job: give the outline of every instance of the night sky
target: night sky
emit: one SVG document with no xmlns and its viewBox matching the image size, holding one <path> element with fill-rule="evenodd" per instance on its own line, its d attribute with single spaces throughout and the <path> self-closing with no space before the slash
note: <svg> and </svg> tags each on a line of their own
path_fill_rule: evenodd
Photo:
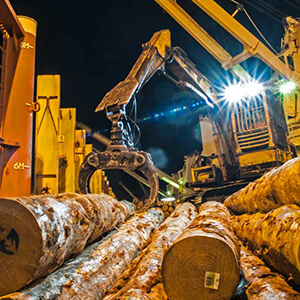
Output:
<svg viewBox="0 0 300 300">
<path fill-rule="evenodd" d="M 73 1 L 69 0 L 36 1 L 10 0 L 17 14 L 33 17 L 38 23 L 36 74 L 60 74 L 62 82 L 62 107 L 76 107 L 78 120 L 94 128 L 103 131 L 111 126 L 104 113 L 95 113 L 94 110 L 104 95 L 120 81 L 124 80 L 131 68 L 142 51 L 141 45 L 149 40 L 156 31 L 167 28 L 171 30 L 173 46 L 180 46 L 186 52 L 199 70 L 217 86 L 225 84 L 226 76 L 219 63 L 215 60 L 182 28 L 152 0 Z M 145 150 L 158 148 L 159 157 L 164 157 L 164 161 L 155 161 L 169 173 L 175 172 L 182 167 L 184 155 L 189 154 L 197 149 L 201 149 L 201 142 L 199 138 L 198 115 L 197 110 L 188 110 L 187 112 L 164 118 L 140 123 L 142 135 L 139 148 Z M 300 0 L 241 0 L 251 17 L 276 50 L 280 52 L 280 40 L 284 32 L 281 20 L 284 15 L 300 16 Z M 153 114 L 167 111 L 180 105 L 191 105 L 196 100 L 178 89 L 164 77 L 156 75 L 142 90 L 138 96 L 138 117 L 142 118 Z M 190 1 L 186 0 L 176 1 L 185 9 L 232 55 L 238 54 L 242 49 L 241 45 Z M 244 13 L 240 12 L 236 18 L 249 29 L 257 35 Z M 234 12 L 236 5 L 229 0 L 217 0 L 230 13 Z M 251 70 L 257 67 L 251 60 L 243 66 Z"/>
</svg>

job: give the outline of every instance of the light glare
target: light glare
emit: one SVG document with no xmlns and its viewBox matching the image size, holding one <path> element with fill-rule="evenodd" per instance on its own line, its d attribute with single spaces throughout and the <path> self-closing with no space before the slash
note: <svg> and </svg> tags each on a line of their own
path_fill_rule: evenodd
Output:
<svg viewBox="0 0 300 300">
<path fill-rule="evenodd" d="M 172 202 L 176 200 L 176 198 L 174 197 L 165 197 L 167 198 L 162 198 L 161 201 L 166 202 Z"/>
<path fill-rule="evenodd" d="M 225 97 L 227 101 L 234 103 L 241 101 L 244 97 L 244 88 L 239 84 L 234 84 L 236 85 L 231 85 L 226 88 L 225 91 Z"/>
<path fill-rule="evenodd" d="M 293 92 L 296 88 L 296 84 L 294 82 L 290 81 L 283 83 L 280 87 L 280 92 L 283 94 L 287 94 Z"/>
<path fill-rule="evenodd" d="M 260 94 L 263 90 L 264 88 L 262 84 L 258 82 L 254 81 L 253 81 L 245 84 L 244 87 L 245 95 L 248 97 L 255 97 Z"/>
<path fill-rule="evenodd" d="M 263 85 L 260 83 L 256 81 L 251 81 L 244 84 L 239 83 L 230 85 L 225 89 L 224 95 L 227 101 L 232 103 L 236 103 L 248 97 L 255 97 L 262 93 L 264 89 Z"/>
</svg>

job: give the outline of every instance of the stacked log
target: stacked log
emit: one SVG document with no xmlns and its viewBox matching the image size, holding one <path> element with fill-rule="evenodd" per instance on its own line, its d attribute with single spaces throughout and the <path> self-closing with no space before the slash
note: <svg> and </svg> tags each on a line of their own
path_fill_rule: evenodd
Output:
<svg viewBox="0 0 300 300">
<path fill-rule="evenodd" d="M 63 264 L 64 261 L 72 255 L 76 255 L 82 252 L 86 244 L 93 242 L 102 234 L 112 229 L 126 220 L 135 208 L 128 203 L 118 201 L 107 195 L 81 195 L 73 193 L 68 193 L 57 195 L 44 195 L 16 198 L 0 198 L 0 295 L 18 290 L 33 280 L 48 274 Z"/>
<path fill-rule="evenodd" d="M 262 255 L 264 260 L 275 269 L 289 278 L 293 280 L 296 284 L 300 284 L 300 209 L 297 205 L 289 204 L 281 207 L 266 214 L 259 213 L 251 215 L 243 215 L 233 218 L 233 226 L 237 236 L 246 243 L 260 255 Z"/>
<path fill-rule="evenodd" d="M 104 298 L 104 300 L 129 299 L 166 299 L 161 283 L 161 267 L 164 255 L 167 250 L 172 244 L 192 222 L 196 215 L 196 207 L 190 203 L 184 203 L 179 205 L 173 213 L 165 220 L 154 234 L 150 245 L 141 252 L 141 254 L 132 262 L 127 270 L 126 270 Z"/>
<path fill-rule="evenodd" d="M 278 168 L 270 171 L 257 180 L 249 184 L 244 188 L 227 198 L 224 203 L 230 210 L 237 214 L 262 212 L 265 213 L 277 208 L 285 204 L 296 204 L 300 205 L 300 156 L 287 162 Z"/>
<path fill-rule="evenodd" d="M 164 213 L 165 217 L 168 217 L 182 201 L 179 199 L 172 201 L 162 201 L 158 199 L 155 203 L 155 207 L 161 208 Z M 140 199 L 135 198 L 134 200 L 133 198 L 133 204 L 137 207 L 135 208 L 139 209 L 144 205 L 144 201 L 138 200 Z"/>
<path fill-rule="evenodd" d="M 91 300 L 96 299 L 101 299 L 106 291 L 109 289 L 140 250 L 144 248 L 149 241 L 152 233 L 159 225 L 163 218 L 163 213 L 157 209 L 150 209 L 149 211 L 137 215 L 128 221 L 118 229 L 117 233 L 109 236 L 105 239 L 92 245 L 85 249 L 82 253 L 48 276 L 31 287 L 21 292 L 8 295 L 1 298 L 0 299 L 13 300 L 11 299 L 26 300 L 49 299 L 87 299 Z"/>
<path fill-rule="evenodd" d="M 290 299 L 299 300 L 300 298 L 300 294 L 291 288 L 286 282 L 282 276 L 276 273 L 272 272 L 269 268 L 265 266 L 264 262 L 256 256 L 249 250 L 244 247 L 241 247 L 241 266 L 244 272 L 245 278 L 249 283 L 246 290 L 247 300 L 264 300 L 269 299 L 292 300 Z"/>
<path fill-rule="evenodd" d="M 162 209 L 165 215 L 165 217 L 168 217 L 175 209 L 181 202 L 181 200 L 179 199 L 172 201 L 163 201 L 157 200 L 156 205 L 158 207 Z"/>
<path fill-rule="evenodd" d="M 165 256 L 162 267 L 162 272 L 163 284 L 169 300 L 208 300 L 230 299 L 233 295 L 239 282 L 240 275 L 239 256 L 239 245 L 233 233 L 230 223 L 230 213 L 223 204 L 216 202 L 207 202 L 200 207 L 199 213 L 187 231 L 184 232 L 174 243 Z"/>
</svg>

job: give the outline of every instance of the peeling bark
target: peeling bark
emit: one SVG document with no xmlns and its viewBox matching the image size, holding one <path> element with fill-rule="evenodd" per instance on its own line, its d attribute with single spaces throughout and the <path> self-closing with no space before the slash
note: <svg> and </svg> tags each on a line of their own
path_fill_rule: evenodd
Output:
<svg viewBox="0 0 300 300">
<path fill-rule="evenodd" d="M 151 291 L 151 289 L 161 282 L 161 267 L 164 255 L 173 243 L 192 222 L 196 215 L 196 207 L 190 203 L 184 203 L 177 206 L 175 210 L 161 225 L 154 234 L 151 242 L 129 266 L 111 289 L 103 300 L 130 299 L 150 299 L 156 293 Z"/>
<path fill-rule="evenodd" d="M 300 156 L 287 162 L 281 166 L 268 172 L 255 181 L 250 183 L 244 188 L 235 193 L 226 199 L 224 203 L 230 210 L 237 214 L 263 212 L 261 213 L 266 213 L 283 205 L 288 204 L 296 204 L 300 205 Z"/>
<path fill-rule="evenodd" d="M 245 215 L 234 217 L 232 223 L 237 236 L 259 254 L 263 259 L 280 273 L 284 274 L 292 279 L 298 284 L 300 284 L 300 208 L 296 205 L 290 204 L 281 207 L 266 214 L 259 213 L 251 215 Z"/>
<path fill-rule="evenodd" d="M 73 299 L 87 299 L 91 300 L 96 299 L 101 299 L 105 293 L 114 283 L 131 261 L 137 254 L 149 241 L 152 233 L 159 225 L 163 218 L 163 212 L 156 209 L 151 209 L 147 212 L 143 213 L 137 215 L 128 221 L 118 229 L 117 233 L 110 235 L 103 241 L 97 242 L 87 248 L 79 255 L 54 272 L 27 289 L 20 292 L 5 296 L 0 299 L 28 300 Z"/>
<path fill-rule="evenodd" d="M 200 207 L 199 212 L 195 219 L 188 229 L 176 240 L 165 256 L 162 267 L 162 272 L 163 284 L 169 300 L 211 300 L 230 299 L 233 295 L 239 282 L 240 275 L 239 256 L 239 245 L 230 226 L 230 213 L 223 204 L 216 202 L 207 202 Z"/>
<path fill-rule="evenodd" d="M 18 198 L 0 198 L 0 295 L 18 290 L 30 282 L 50 273 L 62 265 L 65 260 L 71 256 L 81 253 L 86 245 L 94 241 L 102 234 L 112 229 L 117 225 L 122 224 L 135 209 L 130 203 L 120 202 L 105 194 L 97 195 L 90 194 L 86 195 L 81 195 L 73 193 L 67 193 L 56 195 L 43 195 Z"/>
<path fill-rule="evenodd" d="M 265 266 L 264 262 L 256 256 L 249 250 L 244 247 L 241 247 L 241 265 L 246 279 L 249 283 L 246 290 L 247 298 L 250 300 L 264 300 L 269 299 L 292 300 L 300 300 L 300 294 L 293 290 L 287 283 L 282 276 L 277 273 L 272 272 L 269 268 Z"/>
</svg>

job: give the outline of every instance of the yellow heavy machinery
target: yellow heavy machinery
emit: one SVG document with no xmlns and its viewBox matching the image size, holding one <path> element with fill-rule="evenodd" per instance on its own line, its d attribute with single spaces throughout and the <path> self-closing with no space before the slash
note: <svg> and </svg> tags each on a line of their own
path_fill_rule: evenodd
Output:
<svg viewBox="0 0 300 300">
<path fill-rule="evenodd" d="M 80 166 L 85 156 L 92 151 L 92 144 L 86 144 L 86 135 L 85 130 L 76 130 L 76 108 L 60 108 L 60 75 L 42 75 L 37 77 L 37 92 L 36 101 L 34 101 L 35 61 L 35 51 L 37 23 L 33 19 L 23 16 L 17 16 L 8 0 L 0 0 L 0 29 L 2 34 L 1 45 L 1 63 L 0 72 L 1 76 L 0 93 L 0 196 L 27 196 L 31 194 L 70 192 L 79 192 L 78 177 Z M 95 193 L 103 192 L 115 196 L 104 172 L 99 170 L 94 175 L 91 181 L 91 190 Z"/>
<path fill-rule="evenodd" d="M 92 152 L 92 145 L 86 143 L 86 131 L 81 129 L 76 131 L 76 108 L 60 108 L 61 80 L 59 75 L 39 75 L 37 78 L 37 85 L 36 102 L 38 109 L 36 112 L 35 137 L 34 194 L 49 193 L 53 194 L 67 192 L 80 192 L 78 181 L 79 170 L 85 156 Z M 103 171 L 99 170 L 94 175 L 91 181 L 91 190 L 94 194 L 103 192 L 111 195 L 115 195 L 109 186 L 109 182 Z"/>
<path fill-rule="evenodd" d="M 284 151 L 286 146 L 284 137 L 286 124 L 277 116 L 282 116 L 280 105 L 278 98 L 282 101 L 287 125 L 288 139 L 292 146 L 291 150 L 295 155 L 299 155 L 300 145 L 300 111 L 299 107 L 300 87 L 300 53 L 299 49 L 300 31 L 300 23 L 298 18 L 286 17 L 285 34 L 281 43 L 282 52 L 276 55 L 248 30 L 234 18 L 238 12 L 244 10 L 243 6 L 238 4 L 237 8 L 231 15 L 213 0 L 191 0 L 194 3 L 242 44 L 245 49 L 234 58 L 196 22 L 176 1 L 168 0 L 154 0 L 172 17 L 202 46 L 219 62 L 225 70 L 229 70 L 240 82 L 238 87 L 253 83 L 255 79 L 239 64 L 251 57 L 256 57 L 276 72 L 265 86 L 265 90 L 261 94 L 261 100 L 253 98 L 235 102 L 235 108 L 231 111 L 232 129 L 236 147 L 236 156 L 240 169 L 241 178 L 250 177 L 276 165 L 275 161 L 282 163 L 291 157 L 289 152 Z M 199 155 L 193 155 L 186 158 L 184 167 L 179 174 L 188 182 L 197 182 L 197 175 L 195 171 L 200 170 L 198 177 L 203 177 L 199 163 Z M 296 87 L 288 93 L 274 95 L 272 92 L 288 86 Z M 207 120 L 201 119 L 202 132 L 209 130 Z M 210 151 L 204 143 L 204 154 Z"/>
<path fill-rule="evenodd" d="M 13 9 L 7 0 L 0 0 L 0 29 L 3 37 L 0 49 L 2 53 L 0 96 L 0 196 L 30 195 L 31 190 L 32 154 L 32 138 L 33 112 L 36 108 L 33 102 L 34 82 L 35 51 L 36 29 L 36 22 L 31 18 L 20 16 L 17 17 Z"/>
<path fill-rule="evenodd" d="M 112 120 L 113 125 L 111 133 L 112 139 L 107 151 L 102 153 L 92 153 L 86 158 L 82 166 L 80 175 L 81 189 L 85 193 L 88 189 L 88 181 L 91 174 L 99 168 L 133 168 L 135 159 L 126 161 L 124 157 L 129 154 L 133 157 L 139 153 L 135 150 L 130 126 L 132 122 L 126 113 L 126 106 L 154 74 L 159 71 L 178 86 L 187 90 L 192 93 L 194 97 L 199 97 L 206 102 L 205 118 L 201 119 L 202 133 L 209 133 L 207 140 L 203 134 L 204 153 L 193 157 L 193 162 L 180 173 L 188 172 L 190 176 L 183 176 L 186 180 L 186 185 L 209 197 L 219 193 L 229 193 L 245 185 L 247 181 L 258 177 L 268 170 L 283 163 L 292 157 L 290 146 L 287 140 L 286 132 L 287 130 L 283 112 L 280 102 L 266 97 L 264 93 L 252 98 L 241 107 L 223 103 L 210 82 L 198 71 L 182 49 L 178 47 L 171 47 L 170 30 L 163 30 L 155 33 L 149 42 L 143 45 L 143 51 L 125 80 L 116 85 L 111 91 L 106 94 L 95 111 L 106 110 L 108 118 Z M 151 189 L 155 190 L 155 185 L 150 182 Z M 155 171 L 151 166 L 150 173 Z M 204 122 L 207 126 L 204 131 Z"/>
<path fill-rule="evenodd" d="M 287 122 L 289 139 L 296 147 L 298 153 L 300 149 L 300 107 L 299 103 L 300 91 L 300 53 L 299 49 L 300 31 L 300 24 L 299 20 L 291 17 L 286 17 L 285 34 L 281 42 L 282 52 L 276 55 L 248 30 L 234 18 L 239 10 L 243 10 L 243 6 L 239 5 L 236 11 L 231 15 L 213 0 L 192 0 L 196 5 L 227 31 L 243 45 L 244 49 L 241 53 L 233 57 L 215 40 L 175 1 L 171 0 L 154 0 L 172 17 L 202 46 L 217 60 L 219 61 L 224 69 L 228 70 L 244 83 L 251 81 L 251 77 L 242 67 L 240 63 L 252 57 L 256 57 L 262 61 L 272 69 L 279 75 L 283 77 L 282 83 L 286 83 L 290 85 L 296 84 L 296 88 L 287 95 L 282 95 L 283 105 Z M 237 120 L 234 129 L 235 139 L 239 142 L 240 136 L 251 132 L 254 129 L 246 127 Z M 247 108 L 244 103 L 239 103 L 236 111 L 246 112 Z M 274 77 L 273 75 L 266 87 L 272 89 L 274 88 Z M 267 106 L 266 101 L 273 101 L 266 98 L 264 100 L 264 108 L 267 114 Z M 244 147 L 242 145 L 237 153 L 244 152 Z M 253 105 L 249 100 L 248 106 Z M 238 120 L 238 114 L 234 117 Z M 245 140 L 243 136 L 242 140 L 243 144 Z M 270 136 L 273 133 L 269 132 Z M 249 139 L 252 139 L 250 134 Z"/>
</svg>

